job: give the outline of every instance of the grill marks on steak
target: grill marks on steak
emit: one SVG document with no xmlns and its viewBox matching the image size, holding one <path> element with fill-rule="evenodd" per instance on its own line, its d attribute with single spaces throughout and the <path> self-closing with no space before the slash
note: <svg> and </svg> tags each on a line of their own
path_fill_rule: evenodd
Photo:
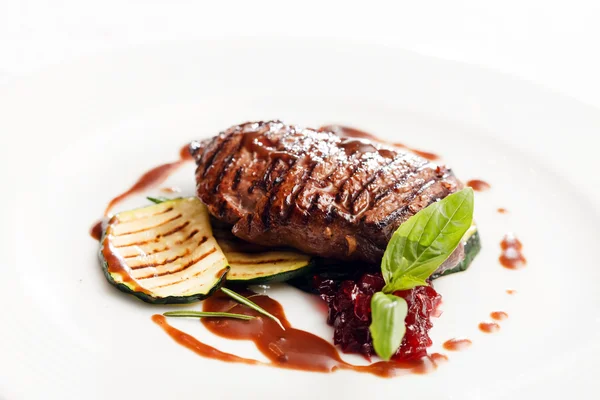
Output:
<svg viewBox="0 0 600 400">
<path fill-rule="evenodd" d="M 340 137 L 331 132 L 307 129 L 286 125 L 278 121 L 241 124 L 233 127 L 209 140 L 192 143 L 190 150 L 196 161 L 197 194 L 215 217 L 233 226 L 233 234 L 252 243 L 273 246 L 291 246 L 308 253 L 333 258 L 374 262 L 379 261 L 392 234 L 401 223 L 431 203 L 463 187 L 450 170 L 411 153 L 368 141 Z"/>
</svg>

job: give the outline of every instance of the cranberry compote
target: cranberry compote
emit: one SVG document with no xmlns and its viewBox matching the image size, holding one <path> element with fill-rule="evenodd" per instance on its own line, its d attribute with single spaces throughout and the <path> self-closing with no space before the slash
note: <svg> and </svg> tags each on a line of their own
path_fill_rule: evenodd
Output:
<svg viewBox="0 0 600 400">
<path fill-rule="evenodd" d="M 340 346 L 343 352 L 350 353 L 358 353 L 370 358 L 374 353 L 369 327 L 371 323 L 371 313 L 370 304 L 372 295 L 383 288 L 385 283 L 380 273 L 374 274 L 365 274 L 356 281 L 346 280 L 339 282 L 332 280 L 322 280 L 317 277 L 315 283 L 322 299 L 326 301 L 329 310 L 327 322 L 334 327 L 334 343 Z M 437 308 L 441 301 L 441 296 L 430 286 L 420 286 L 409 290 L 398 291 L 393 294 L 406 299 L 408 306 L 408 313 L 405 321 L 407 329 L 400 348 L 392 358 L 399 361 L 418 359 L 426 355 L 426 350 L 432 343 L 427 333 L 432 328 L 431 317 L 439 316 Z"/>
</svg>

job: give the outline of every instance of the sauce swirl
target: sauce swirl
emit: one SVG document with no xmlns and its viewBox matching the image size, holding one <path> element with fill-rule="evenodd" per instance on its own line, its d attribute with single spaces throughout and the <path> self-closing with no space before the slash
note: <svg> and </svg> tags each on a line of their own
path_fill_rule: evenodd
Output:
<svg viewBox="0 0 600 400">
<path fill-rule="evenodd" d="M 285 331 L 274 321 L 242 305 L 221 292 L 217 293 L 203 302 L 203 311 L 229 312 L 255 316 L 252 320 L 246 321 L 230 319 L 202 319 L 201 323 L 211 332 L 223 338 L 252 341 L 263 355 L 269 359 L 268 365 L 281 368 L 328 373 L 341 369 L 350 370 L 385 377 L 404 375 L 410 373 L 423 374 L 436 369 L 439 363 L 448 359 L 444 355 L 436 353 L 416 361 L 379 361 L 366 366 L 352 365 L 342 360 L 336 347 L 327 341 L 308 332 L 293 328 L 285 316 L 282 306 L 275 300 L 267 296 L 246 291 L 241 293 L 272 314 L 279 318 L 285 328 Z M 163 316 L 156 315 L 151 318 L 178 343 L 204 357 L 230 362 L 236 362 L 248 364 L 260 364 L 260 362 L 222 352 L 169 325 Z"/>
<path fill-rule="evenodd" d="M 338 125 L 327 125 L 319 128 L 319 131 L 329 131 L 334 133 L 341 137 L 350 138 L 365 139 L 389 145 L 396 147 L 405 149 L 426 159 L 433 161 L 440 159 L 439 155 L 429 152 L 415 149 L 407 146 L 401 143 L 392 143 L 378 137 L 374 134 L 350 127 Z"/>
<path fill-rule="evenodd" d="M 163 182 L 182 165 L 187 161 L 192 160 L 192 157 L 188 150 L 189 146 L 187 144 L 179 150 L 179 160 L 174 162 L 163 164 L 151 169 L 143 174 L 128 190 L 120 194 L 111 200 L 105 210 L 104 215 L 108 216 L 112 208 L 117 204 L 126 198 L 134 194 L 155 186 Z"/>
</svg>

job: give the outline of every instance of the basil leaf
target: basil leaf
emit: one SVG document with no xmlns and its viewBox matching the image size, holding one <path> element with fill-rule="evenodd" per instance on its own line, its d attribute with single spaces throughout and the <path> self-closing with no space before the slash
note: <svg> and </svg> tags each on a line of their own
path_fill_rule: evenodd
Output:
<svg viewBox="0 0 600 400">
<path fill-rule="evenodd" d="M 403 298 L 393 295 L 378 292 L 373 295 L 371 302 L 372 320 L 370 328 L 374 349 L 378 356 L 387 361 L 396 353 L 400 346 L 406 330 L 405 320 L 408 310 L 408 306 L 406 302 Z"/>
<path fill-rule="evenodd" d="M 473 190 L 468 187 L 426 207 L 400 225 L 389 242 L 383 257 L 381 267 L 386 284 L 383 291 L 389 293 L 399 290 L 410 289 L 416 286 L 427 285 L 426 279 L 448 258 L 460 243 L 464 235 L 471 226 L 473 217 L 474 199 Z"/>
</svg>

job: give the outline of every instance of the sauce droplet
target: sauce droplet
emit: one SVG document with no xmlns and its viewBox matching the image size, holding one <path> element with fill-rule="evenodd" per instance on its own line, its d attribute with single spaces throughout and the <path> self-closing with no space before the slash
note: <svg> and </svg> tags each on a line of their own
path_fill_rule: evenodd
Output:
<svg viewBox="0 0 600 400">
<path fill-rule="evenodd" d="M 180 193 L 181 191 L 181 189 L 177 187 L 164 187 L 160 189 L 161 192 L 168 193 Z"/>
<path fill-rule="evenodd" d="M 506 312 L 500 311 L 495 311 L 490 314 L 491 318 L 497 321 L 501 321 L 506 319 L 508 318 L 508 314 Z"/>
<path fill-rule="evenodd" d="M 474 179 L 475 180 L 471 180 L 467 181 L 466 185 L 472 188 L 476 191 L 482 192 L 483 191 L 489 190 L 492 186 L 486 182 L 482 180 Z"/>
<path fill-rule="evenodd" d="M 472 342 L 468 339 L 451 339 L 445 342 L 444 342 L 443 346 L 446 350 L 453 351 L 458 351 L 463 350 L 471 346 Z"/>
<path fill-rule="evenodd" d="M 518 269 L 523 267 L 526 265 L 527 261 L 521 252 L 522 248 L 522 243 L 515 236 L 511 234 L 507 234 L 503 239 L 500 245 L 502 250 L 499 261 L 503 267 L 510 269 Z"/>
<path fill-rule="evenodd" d="M 492 333 L 496 332 L 500 330 L 500 325 L 494 322 L 483 322 L 479 324 L 479 328 L 482 332 L 487 333 Z"/>
<path fill-rule="evenodd" d="M 506 208 L 499 208 L 498 207 L 497 212 L 501 214 L 505 214 L 509 212 L 508 211 Z"/>
<path fill-rule="evenodd" d="M 516 294 L 517 292 L 516 290 L 512 289 L 507 289 L 506 292 L 507 294 L 512 295 Z"/>
<path fill-rule="evenodd" d="M 101 239 L 103 231 L 102 222 L 104 221 L 100 220 L 99 220 L 91 227 L 90 232 L 91 237 L 98 241 Z"/>
</svg>

